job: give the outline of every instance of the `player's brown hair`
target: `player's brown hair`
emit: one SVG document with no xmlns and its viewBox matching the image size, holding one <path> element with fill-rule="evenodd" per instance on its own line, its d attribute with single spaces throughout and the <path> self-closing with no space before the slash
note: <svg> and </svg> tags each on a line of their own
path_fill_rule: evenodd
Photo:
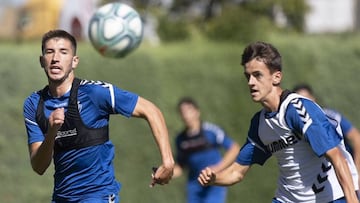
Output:
<svg viewBox="0 0 360 203">
<path fill-rule="evenodd" d="M 179 110 L 181 108 L 179 107 L 183 104 L 189 104 L 193 106 L 197 109 L 199 109 L 199 107 L 197 103 L 193 98 L 186 96 L 187 97 L 182 97 L 179 101 L 177 106 Z"/>
<path fill-rule="evenodd" d="M 56 38 L 62 38 L 66 39 L 70 41 L 72 45 L 74 55 L 76 55 L 77 45 L 76 39 L 69 33 L 64 30 L 57 29 L 55 30 L 51 30 L 44 34 L 42 38 L 42 43 L 41 50 L 43 55 L 44 55 L 45 47 L 46 42 L 51 39 Z"/>
<path fill-rule="evenodd" d="M 282 71 L 282 65 L 281 56 L 277 49 L 272 45 L 268 43 L 257 41 L 259 42 L 252 43 L 247 46 L 243 51 L 241 65 L 244 65 L 243 66 L 250 61 L 255 58 L 257 60 L 261 61 L 265 63 L 272 73 L 276 71 Z"/>
</svg>

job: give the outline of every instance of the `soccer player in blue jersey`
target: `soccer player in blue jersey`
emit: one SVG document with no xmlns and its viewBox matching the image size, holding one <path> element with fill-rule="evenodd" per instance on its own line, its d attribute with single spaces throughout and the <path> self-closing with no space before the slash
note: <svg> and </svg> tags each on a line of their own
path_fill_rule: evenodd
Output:
<svg viewBox="0 0 360 203">
<path fill-rule="evenodd" d="M 200 174 L 201 170 L 208 166 L 214 171 L 220 171 L 230 165 L 235 159 L 239 151 L 240 146 L 228 136 L 222 128 L 212 123 L 201 120 L 201 113 L 197 103 L 193 98 L 185 97 L 178 102 L 178 108 L 181 118 L 185 125 L 184 129 L 176 136 L 176 163 L 174 171 L 174 177 L 178 177 L 183 173 L 184 169 L 187 171 L 187 203 L 225 203 L 226 199 L 227 187 L 216 186 L 202 187 L 197 180 L 198 175 Z M 222 148 L 225 151 L 222 157 Z"/>
<path fill-rule="evenodd" d="M 335 110 L 330 108 L 323 107 L 323 109 L 325 113 L 331 120 L 335 121 L 334 123 L 340 125 L 342 133 L 345 139 L 344 140 L 345 146 L 352 156 L 354 160 L 354 162 L 357 168 L 358 174 L 360 171 L 360 133 L 358 129 L 345 117 L 342 114 Z M 314 101 L 316 101 L 316 100 L 313 89 L 310 85 L 305 83 L 301 83 L 294 86 L 293 91 Z"/>
<path fill-rule="evenodd" d="M 161 155 L 162 163 L 152 175 L 150 186 L 167 184 L 171 178 L 173 173 L 174 163 L 166 125 L 161 111 L 151 102 L 131 92 L 126 91 L 106 82 L 85 80 L 76 78 L 74 72 L 79 62 L 79 58 L 76 54 L 76 39 L 64 30 L 53 30 L 44 34 L 42 41 L 42 54 L 40 58 L 40 63 L 48 79 L 48 85 L 43 89 L 33 93 L 24 101 L 24 116 L 28 139 L 31 166 L 35 172 L 41 175 L 47 170 L 52 160 L 55 168 L 54 179 L 54 185 L 52 203 L 116 203 L 120 201 L 119 192 L 122 185 L 115 179 L 114 172 L 113 159 L 115 155 L 114 146 L 109 138 L 109 119 L 111 114 L 118 114 L 128 117 L 139 117 L 145 119 L 149 124 Z"/>
<path fill-rule="evenodd" d="M 269 157 L 275 156 L 279 169 L 279 177 L 273 203 L 282 203 L 319 202 L 323 203 L 334 202 L 359 203 L 356 192 L 358 188 L 358 175 L 351 155 L 346 151 L 341 134 L 341 130 L 330 122 L 320 107 L 311 100 L 290 91 L 281 88 L 282 72 L 281 56 L 278 51 L 273 45 L 263 42 L 256 42 L 248 45 L 244 50 L 241 63 L 244 67 L 244 72 L 253 101 L 261 104 L 263 108 L 252 118 L 247 138 L 238 155 L 236 160 L 232 165 L 220 172 L 214 172 L 209 168 L 203 169 L 197 180 L 203 185 L 231 185 L 242 181 L 252 164 L 258 164 L 263 165 Z"/>
</svg>

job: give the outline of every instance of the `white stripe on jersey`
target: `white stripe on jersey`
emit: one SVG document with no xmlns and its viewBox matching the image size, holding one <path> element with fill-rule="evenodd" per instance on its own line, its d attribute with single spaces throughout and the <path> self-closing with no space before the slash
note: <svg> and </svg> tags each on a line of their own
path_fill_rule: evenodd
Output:
<svg viewBox="0 0 360 203">
<path fill-rule="evenodd" d="M 116 113 L 115 110 L 115 95 L 113 85 L 110 85 L 109 88 L 111 100 L 111 104 L 113 112 Z"/>
<path fill-rule="evenodd" d="M 225 132 L 219 127 L 214 124 L 208 122 L 204 122 L 203 124 L 203 128 L 206 130 L 212 131 L 216 136 L 216 140 L 217 144 L 221 144 L 224 140 L 225 136 Z"/>
<path fill-rule="evenodd" d="M 27 118 L 25 118 L 25 122 L 30 123 L 30 124 L 38 126 L 39 125 L 35 122 L 34 122 L 31 120 Z"/>
</svg>

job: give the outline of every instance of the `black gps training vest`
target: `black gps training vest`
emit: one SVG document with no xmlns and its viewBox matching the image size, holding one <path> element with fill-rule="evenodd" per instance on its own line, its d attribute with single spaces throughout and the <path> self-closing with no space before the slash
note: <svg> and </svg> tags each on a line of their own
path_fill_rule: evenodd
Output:
<svg viewBox="0 0 360 203">
<path fill-rule="evenodd" d="M 215 147 L 207 140 L 207 139 L 203 131 L 202 126 L 201 127 L 200 131 L 197 135 L 189 136 L 187 134 L 186 129 L 182 131 L 179 135 L 182 139 L 179 144 L 180 145 L 179 147 L 182 152 L 186 154 L 190 154 L 196 152 L 205 150 L 210 149 Z"/>
<path fill-rule="evenodd" d="M 78 108 L 78 101 L 77 96 L 78 90 L 81 80 L 75 77 L 70 92 L 70 97 L 68 103 L 68 108 L 65 114 L 65 118 L 64 123 L 57 133 L 55 140 L 54 151 L 57 152 L 74 149 L 78 149 L 91 146 L 102 144 L 109 140 L 109 125 L 99 128 L 90 128 L 85 125 L 82 120 Z M 44 110 L 44 99 L 48 92 L 49 87 L 47 86 L 40 91 L 40 98 L 37 109 L 36 116 L 36 121 L 41 129 L 44 135 L 47 133 L 48 129 L 49 122 L 45 115 Z"/>
</svg>

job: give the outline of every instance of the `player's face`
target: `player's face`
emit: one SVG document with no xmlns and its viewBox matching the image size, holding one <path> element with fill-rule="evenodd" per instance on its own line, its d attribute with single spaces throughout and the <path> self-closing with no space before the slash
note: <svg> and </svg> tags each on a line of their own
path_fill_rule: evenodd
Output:
<svg viewBox="0 0 360 203">
<path fill-rule="evenodd" d="M 189 127 L 193 125 L 200 120 L 200 113 L 198 109 L 196 108 L 191 104 L 190 104 L 185 103 L 180 106 L 180 111 L 181 117 L 185 124 L 185 125 Z"/>
<path fill-rule="evenodd" d="M 73 70 L 77 65 L 79 60 L 77 56 L 74 55 L 74 51 L 72 48 L 71 42 L 69 40 L 61 38 L 54 38 L 47 41 L 45 45 L 44 52 L 42 58 L 42 65 L 47 75 L 50 82 L 61 82 L 67 79 L 69 75 L 73 74 Z"/>
<path fill-rule="evenodd" d="M 259 102 L 264 103 L 268 100 L 272 98 L 270 93 L 275 92 L 274 87 L 280 83 L 281 76 L 281 72 L 280 71 L 276 71 L 273 73 L 270 72 L 270 70 L 265 63 L 260 60 L 254 59 L 245 64 L 244 72 L 246 79 L 247 77 L 248 85 L 250 90 L 250 94 L 254 102 Z"/>
</svg>

